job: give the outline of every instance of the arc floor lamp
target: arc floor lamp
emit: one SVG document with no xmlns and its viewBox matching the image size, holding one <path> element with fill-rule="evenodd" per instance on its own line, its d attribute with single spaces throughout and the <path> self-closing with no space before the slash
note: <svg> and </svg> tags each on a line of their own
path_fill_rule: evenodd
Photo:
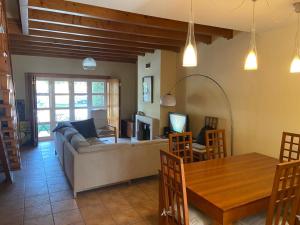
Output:
<svg viewBox="0 0 300 225">
<path fill-rule="evenodd" d="M 230 151 L 231 151 L 231 155 L 233 155 L 233 141 L 234 133 L 233 124 L 233 120 L 232 109 L 230 101 L 228 96 L 224 89 L 216 80 L 211 77 L 207 75 L 199 74 L 190 74 L 192 75 L 188 75 L 178 80 L 173 87 L 168 93 L 161 97 L 160 104 L 163 106 L 169 107 L 173 107 L 176 106 L 176 97 L 172 93 L 178 84 L 182 82 L 184 80 L 192 77 L 196 77 L 203 78 L 210 81 L 217 86 L 222 93 L 225 99 L 227 109 L 228 109 L 230 120 L 230 126 L 231 134 L 230 138 L 231 142 L 231 146 Z"/>
</svg>

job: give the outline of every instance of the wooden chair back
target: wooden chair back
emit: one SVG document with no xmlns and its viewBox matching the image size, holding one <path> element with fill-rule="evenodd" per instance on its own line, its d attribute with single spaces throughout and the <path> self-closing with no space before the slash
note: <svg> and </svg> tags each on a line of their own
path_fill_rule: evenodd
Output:
<svg viewBox="0 0 300 225">
<path fill-rule="evenodd" d="M 287 132 L 283 132 L 282 137 L 280 153 L 280 162 L 290 161 L 295 160 L 299 160 L 300 158 L 300 134 L 291 133 Z"/>
<path fill-rule="evenodd" d="M 288 224 L 290 225 L 295 224 L 296 220 L 296 214 L 299 206 L 300 196 L 300 161 L 294 161 L 278 164 L 276 168 L 275 178 L 274 179 L 272 192 L 269 204 L 268 212 L 267 216 L 266 225 L 284 225 Z"/>
<path fill-rule="evenodd" d="M 186 163 L 188 163 L 193 162 L 193 158 L 192 141 L 192 132 L 184 132 L 182 133 L 173 133 L 169 134 L 169 152 L 181 158 L 183 158 L 183 162 Z"/>
<path fill-rule="evenodd" d="M 203 119 L 205 119 L 205 127 L 211 127 L 213 129 L 217 129 L 218 123 L 218 118 L 216 117 L 211 117 L 207 116 Z"/>
<path fill-rule="evenodd" d="M 226 140 L 225 134 L 225 130 L 224 129 L 221 129 L 217 130 L 207 130 L 206 133 L 206 148 L 207 158 L 210 159 L 222 158 L 227 157 Z"/>
<path fill-rule="evenodd" d="M 161 166 L 161 173 L 162 185 L 163 199 L 164 203 L 162 204 L 164 209 L 163 210 L 162 215 L 166 217 L 166 224 L 171 225 L 189 225 L 189 220 L 188 205 L 187 200 L 185 179 L 183 159 L 176 156 L 176 155 L 160 150 Z"/>
</svg>

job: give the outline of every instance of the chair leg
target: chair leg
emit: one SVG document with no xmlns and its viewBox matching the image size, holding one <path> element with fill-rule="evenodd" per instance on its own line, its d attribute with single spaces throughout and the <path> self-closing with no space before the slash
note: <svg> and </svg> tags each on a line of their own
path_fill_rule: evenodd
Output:
<svg viewBox="0 0 300 225">
<path fill-rule="evenodd" d="M 159 205 L 158 209 L 159 223 L 157 224 L 162 225 L 166 225 L 166 217 L 161 216 L 161 214 L 163 210 L 164 206 L 163 207 L 164 202 L 163 189 L 162 184 L 163 186 L 162 179 L 162 175 L 160 169 L 159 171 Z"/>
</svg>

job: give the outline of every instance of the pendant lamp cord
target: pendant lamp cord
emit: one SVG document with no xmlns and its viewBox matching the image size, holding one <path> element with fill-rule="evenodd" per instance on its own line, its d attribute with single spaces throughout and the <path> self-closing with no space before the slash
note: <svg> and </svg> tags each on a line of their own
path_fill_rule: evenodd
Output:
<svg viewBox="0 0 300 225">
<path fill-rule="evenodd" d="M 297 30 L 295 38 L 295 44 L 296 54 L 299 55 L 299 49 L 300 45 L 299 40 L 299 32 L 300 26 L 299 28 L 300 24 L 300 13 L 297 13 Z"/>
<path fill-rule="evenodd" d="M 256 48 L 256 36 L 255 38 L 256 31 L 256 27 L 255 12 L 256 0 L 252 0 L 253 2 L 252 16 L 252 20 L 251 35 L 250 48 L 253 49 L 251 48 Z"/>
<path fill-rule="evenodd" d="M 190 22 L 194 22 L 193 15 L 193 0 L 191 0 L 190 9 Z"/>
<path fill-rule="evenodd" d="M 252 19 L 252 30 L 256 31 L 255 30 L 255 9 L 256 3 L 255 5 L 256 1 L 257 0 L 253 0 L 253 4 Z"/>
</svg>

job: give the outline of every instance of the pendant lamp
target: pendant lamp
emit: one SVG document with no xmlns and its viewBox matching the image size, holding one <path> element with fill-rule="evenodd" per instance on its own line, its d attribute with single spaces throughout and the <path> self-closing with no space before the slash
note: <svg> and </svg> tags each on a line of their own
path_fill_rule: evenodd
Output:
<svg viewBox="0 0 300 225">
<path fill-rule="evenodd" d="M 84 59 L 82 63 L 83 69 L 86 70 L 95 70 L 97 65 L 96 61 L 92 58 L 90 57 L 88 57 Z"/>
<path fill-rule="evenodd" d="M 297 21 L 298 19 L 297 26 L 297 30 L 295 38 L 295 52 L 294 57 L 291 63 L 290 68 L 290 73 L 300 73 L 300 51 L 299 53 L 300 47 L 299 38 L 300 38 L 299 34 L 300 14 L 300 2 L 294 4 L 295 10 L 297 14 Z"/>
<path fill-rule="evenodd" d="M 191 0 L 190 17 L 188 25 L 188 29 L 187 38 L 184 50 L 183 57 L 183 67 L 193 67 L 197 66 L 197 49 L 194 32 L 194 26 L 193 7 L 192 0 Z"/>
<path fill-rule="evenodd" d="M 256 43 L 256 37 L 255 20 L 255 6 L 256 0 L 252 0 L 253 2 L 253 11 L 252 20 L 251 37 L 249 51 L 246 57 L 245 63 L 244 66 L 244 70 L 250 71 L 257 70 L 258 68 L 257 56 Z"/>
</svg>

